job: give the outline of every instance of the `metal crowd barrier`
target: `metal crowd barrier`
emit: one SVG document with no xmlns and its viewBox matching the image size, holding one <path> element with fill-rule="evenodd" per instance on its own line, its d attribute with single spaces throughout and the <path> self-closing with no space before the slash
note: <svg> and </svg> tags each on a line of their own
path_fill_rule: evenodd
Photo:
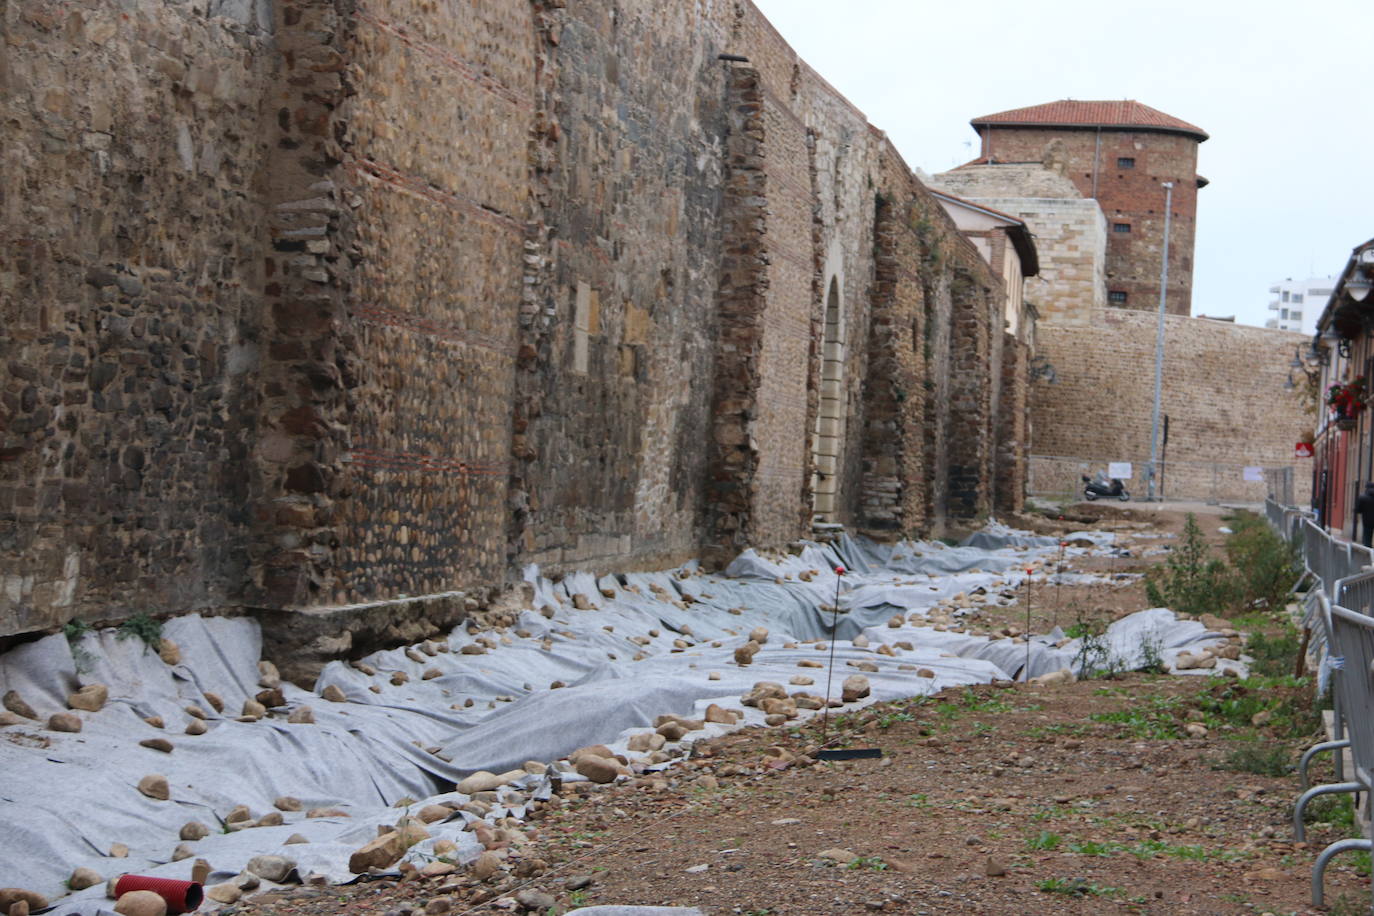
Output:
<svg viewBox="0 0 1374 916">
<path fill-rule="evenodd" d="M 1317 659 L 1317 696 L 1323 696 L 1327 689 L 1331 689 L 1333 702 L 1332 721 L 1333 740 L 1316 744 L 1305 750 L 1300 759 L 1298 771 L 1301 791 L 1308 790 L 1308 768 L 1316 754 L 1333 750 L 1336 782 L 1344 782 L 1344 763 L 1342 750 L 1350 745 L 1345 733 L 1342 693 L 1334 683 L 1342 674 L 1334 664 L 1331 652 L 1331 618 L 1330 603 L 1324 591 L 1312 588 L 1307 594 L 1304 604 L 1305 611 L 1303 619 L 1304 626 L 1311 634 L 1307 651 Z M 1303 831 L 1300 811 L 1294 831 L 1301 835 Z"/>
<path fill-rule="evenodd" d="M 1333 689 L 1340 698 L 1353 769 L 1352 780 L 1310 788 L 1301 795 L 1295 807 L 1294 822 L 1296 839 L 1303 840 L 1302 815 L 1307 802 L 1320 794 L 1369 792 L 1374 782 L 1374 718 L 1367 714 L 1374 699 L 1374 615 L 1374 570 L 1340 580 L 1335 586 L 1336 601 L 1329 605 L 1329 657 L 1333 671 Z M 1312 897 L 1314 906 L 1323 907 L 1325 869 L 1334 856 L 1347 850 L 1374 850 L 1374 841 L 1366 836 L 1336 841 L 1322 850 L 1313 866 Z"/>
<path fill-rule="evenodd" d="M 1321 586 L 1307 592 L 1303 622 L 1310 633 L 1309 649 L 1318 659 L 1318 689 L 1329 684 L 1333 694 L 1333 740 L 1315 745 L 1304 752 L 1298 767 L 1303 790 L 1294 807 L 1294 837 L 1304 841 L 1303 813 L 1310 800 L 1324 794 L 1371 792 L 1374 778 L 1374 716 L 1367 714 L 1374 705 L 1374 569 L 1374 551 L 1331 536 L 1317 525 L 1308 513 L 1283 505 L 1271 498 L 1265 502 L 1266 518 L 1281 536 L 1298 546 L 1306 572 L 1316 578 Z M 1313 865 L 1311 893 L 1314 906 L 1323 907 L 1325 869 L 1333 857 L 1348 850 L 1374 850 L 1374 838 L 1366 836 L 1337 841 L 1323 849 Z M 1324 751 L 1334 751 L 1336 782 L 1308 788 L 1307 771 L 1313 756 Z M 1342 753 L 1348 748 L 1354 772 L 1345 774 Z"/>
</svg>

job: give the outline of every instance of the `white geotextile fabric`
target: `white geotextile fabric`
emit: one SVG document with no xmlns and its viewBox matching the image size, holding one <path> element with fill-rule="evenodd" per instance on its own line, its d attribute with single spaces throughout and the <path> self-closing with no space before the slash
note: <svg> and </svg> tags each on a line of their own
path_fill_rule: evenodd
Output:
<svg viewBox="0 0 1374 916">
<path fill-rule="evenodd" d="M 86 865 L 107 878 L 125 872 L 186 878 L 194 858 L 169 862 L 182 823 L 196 819 L 212 827 L 211 836 L 186 844 L 216 869 L 211 882 L 236 874 L 253 855 L 278 853 L 297 861 L 299 872 L 347 882 L 349 854 L 407 811 L 392 806 L 398 799 L 467 800 L 446 791 L 473 770 L 507 771 L 527 761 L 555 762 L 584 744 L 604 743 L 623 753 L 628 739 L 667 712 L 699 717 L 709 703 L 744 711 L 743 724 L 762 724 L 763 713 L 738 701 L 756 683 L 809 675 L 816 683 L 787 689 L 824 694 L 826 670 L 797 667 L 802 659 L 829 660 L 814 644 L 836 626 L 833 696 L 858 662 L 872 663 L 870 703 L 1026 674 L 1027 644 L 947 632 L 911 623 L 943 600 L 982 588 L 992 604 L 1031 575 L 1041 588 L 1058 543 L 1027 545 L 1019 534 L 992 529 L 988 548 L 923 542 L 881 545 L 849 539 L 770 559 L 748 550 L 722 575 L 702 575 L 694 569 L 600 577 L 576 572 L 555 583 L 529 570 L 536 608 L 552 608 L 552 620 L 531 609 L 505 634 L 450 633 L 447 651 L 415 661 L 401 648 L 371 654 L 375 677 L 340 662 L 324 668 L 313 693 L 283 683 L 288 706 L 310 705 L 315 724 L 291 724 L 276 716 L 255 722 L 233 721 L 244 700 L 257 693 L 261 639 L 255 620 L 192 616 L 169 621 L 162 632 L 180 645 L 182 663 L 170 668 L 136 639 L 119 640 L 113 631 L 85 635 L 74 648 L 59 634 L 0 655 L 0 691 L 16 689 L 46 719 L 78 685 L 99 682 L 110 687 L 110 702 L 98 713 L 78 713 L 85 725 L 79 734 L 53 733 L 36 721 L 0 729 L 0 886 L 20 886 L 58 897 L 71 870 Z M 1157 643 L 1165 660 L 1220 637 L 1158 608 L 1120 620 L 1106 634 L 1111 650 L 1130 667 L 1140 663 L 1140 638 Z M 286 825 L 221 833 L 219 819 L 241 803 L 259 818 L 283 795 L 296 796 L 306 807 L 341 808 L 352 817 L 312 818 L 285 812 Z M 1030 640 L 1030 677 L 1076 665 L 1077 642 L 1056 649 L 1057 632 Z M 429 826 L 433 839 L 410 850 L 409 859 L 423 859 L 437 839 L 453 839 L 464 862 L 480 850 L 458 818 Z M 734 665 L 733 653 L 759 625 L 770 630 L 765 644 L 748 667 Z M 99 886 L 62 899 L 59 912 L 89 912 L 105 898 Z M 135 789 L 150 772 L 168 776 L 172 801 L 152 801 Z M 184 735 L 190 703 L 207 712 L 209 732 L 198 737 Z M 171 755 L 138 746 L 138 740 L 164 736 L 176 746 Z M 350 702 L 331 704 L 317 694 L 330 684 L 342 688 Z M 547 783 L 528 775 L 520 787 L 526 795 L 547 793 Z M 836 596 L 835 563 L 844 564 L 838 615 L 827 610 Z M 459 654 L 460 647 L 483 638 L 492 643 L 484 654 Z M 203 691 L 223 697 L 226 715 L 215 714 Z M 126 860 L 105 855 L 114 842 L 131 848 Z M 915 648 L 882 655 L 877 648 L 906 641 Z M 690 739 L 719 734 L 729 727 L 711 724 Z M 309 844 L 281 845 L 293 832 L 305 835 Z M 153 714 L 166 720 L 164 731 L 143 722 Z M 596 608 L 577 611 L 574 596 L 582 596 Z M 389 678 L 399 670 L 410 679 L 397 687 Z M 862 649 L 851 643 L 862 632 L 871 643 Z"/>
</svg>

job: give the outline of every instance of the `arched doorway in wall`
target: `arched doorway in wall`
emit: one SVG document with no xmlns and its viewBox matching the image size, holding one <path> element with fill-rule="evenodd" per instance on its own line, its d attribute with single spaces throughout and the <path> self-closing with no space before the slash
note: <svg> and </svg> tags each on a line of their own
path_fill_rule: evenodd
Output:
<svg viewBox="0 0 1374 916">
<path fill-rule="evenodd" d="M 820 394 L 815 433 L 813 439 L 813 516 L 815 521 L 829 523 L 836 520 L 845 421 L 844 346 L 842 312 L 838 277 L 831 277 L 827 292 L 821 355 Z"/>
</svg>

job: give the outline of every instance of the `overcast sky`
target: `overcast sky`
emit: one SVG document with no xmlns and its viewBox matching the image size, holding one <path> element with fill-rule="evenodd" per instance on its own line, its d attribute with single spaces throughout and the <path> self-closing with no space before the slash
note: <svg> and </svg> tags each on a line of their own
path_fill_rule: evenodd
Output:
<svg viewBox="0 0 1374 916">
<path fill-rule="evenodd" d="M 1212 137 L 1200 147 L 1199 172 L 1212 182 L 1199 193 L 1193 313 L 1237 316 L 1238 321 L 1262 325 L 1269 316 L 1267 288 L 1276 280 L 1337 273 L 1354 246 L 1374 236 L 1374 40 L 1374 3 L 1369 0 L 1249 0 L 1151 0 L 1145 3 L 1068 0 L 955 2 L 943 0 L 754 0 L 800 55 L 889 135 L 910 165 L 936 173 L 976 156 L 977 136 L 967 122 L 974 117 L 1060 99 L 1133 99 L 1199 126 Z"/>
</svg>

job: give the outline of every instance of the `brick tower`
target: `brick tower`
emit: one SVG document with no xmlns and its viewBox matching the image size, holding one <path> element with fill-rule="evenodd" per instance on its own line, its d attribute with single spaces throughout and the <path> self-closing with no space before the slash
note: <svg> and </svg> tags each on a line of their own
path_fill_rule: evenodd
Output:
<svg viewBox="0 0 1374 916">
<path fill-rule="evenodd" d="M 1173 181 L 1169 277 L 1167 307 L 1169 314 L 1190 315 L 1197 191 L 1208 183 L 1196 171 L 1198 145 L 1209 137 L 1202 129 L 1135 101 L 1059 101 L 982 116 L 970 122 L 981 137 L 981 163 L 1045 162 L 1060 165 L 1084 197 L 1097 200 L 1107 220 L 1106 297 L 1108 306 L 1148 310 L 1158 308 L 1165 194 L 1162 182 Z"/>
</svg>

